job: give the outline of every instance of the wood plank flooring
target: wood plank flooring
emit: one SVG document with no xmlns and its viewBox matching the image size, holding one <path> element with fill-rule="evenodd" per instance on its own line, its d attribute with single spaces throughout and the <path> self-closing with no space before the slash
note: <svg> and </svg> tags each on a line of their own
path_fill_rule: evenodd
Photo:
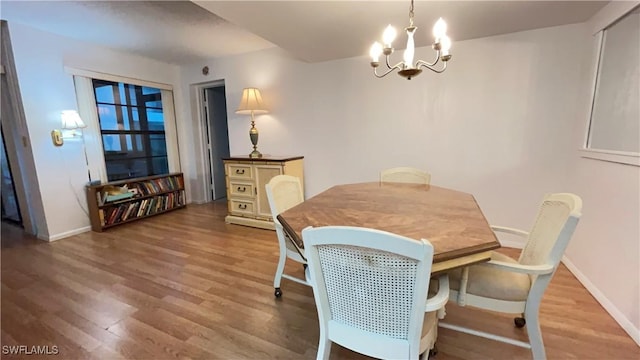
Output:
<svg viewBox="0 0 640 360">
<path fill-rule="evenodd" d="M 283 298 L 274 299 L 272 284 L 278 253 L 275 232 L 224 223 L 226 202 L 201 205 L 190 205 L 185 209 L 115 228 L 103 233 L 88 232 L 51 243 L 26 238 L 2 224 L 1 281 L 1 345 L 56 346 L 60 355 L 48 357 L 62 359 L 315 359 L 319 332 L 312 289 L 287 280 L 282 282 Z M 551 359 L 640 359 L 640 349 L 563 265 L 557 273 L 543 299 L 540 317 L 547 355 Z M 531 359 L 529 350 L 439 328 L 437 359 Z M 446 321 L 525 340 L 525 330 L 513 328 L 511 317 L 448 304 Z M 334 344 L 330 359 L 367 359 Z M 288 263 L 287 270 L 301 276 L 303 268 L 296 263 Z M 6 354 L 4 347 L 2 358 L 15 359 L 21 356 Z M 517 256 L 517 250 L 503 249 L 506 254 Z"/>
</svg>

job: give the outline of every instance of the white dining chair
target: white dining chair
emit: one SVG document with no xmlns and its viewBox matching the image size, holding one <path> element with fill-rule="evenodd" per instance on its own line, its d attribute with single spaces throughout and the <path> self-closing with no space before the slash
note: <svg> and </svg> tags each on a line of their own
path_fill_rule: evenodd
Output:
<svg viewBox="0 0 640 360">
<path fill-rule="evenodd" d="M 418 241 L 383 231 L 364 228 L 339 226 L 309 227 L 302 231 L 308 263 L 307 273 L 312 286 L 319 318 L 320 334 L 317 359 L 328 359 L 332 342 L 362 354 L 381 359 L 416 359 L 421 355 L 426 358 L 434 347 L 437 336 L 438 312 L 448 301 L 448 281 L 446 275 L 440 277 L 438 294 L 427 300 L 434 247 L 426 240 Z"/>
<path fill-rule="evenodd" d="M 298 247 L 293 240 L 288 237 L 277 217 L 281 213 L 296 205 L 301 204 L 304 200 L 300 178 L 288 175 L 278 175 L 274 177 L 265 185 L 266 193 L 270 208 L 279 245 L 279 259 L 274 279 L 274 295 L 281 298 L 282 294 L 280 286 L 283 277 L 289 280 L 305 285 L 310 286 L 306 280 L 284 273 L 285 266 L 287 258 L 291 259 L 306 266 L 306 260 L 304 254 L 304 249 Z"/>
<path fill-rule="evenodd" d="M 524 237 L 528 239 L 518 261 L 497 252 L 493 252 L 490 261 L 456 270 L 449 273 L 451 289 L 450 300 L 462 306 L 470 306 L 503 313 L 520 314 L 514 320 L 516 328 L 526 327 L 529 341 L 528 343 L 447 323 L 440 323 L 441 327 L 447 328 L 531 349 L 534 359 L 542 359 L 546 357 L 538 316 L 541 299 L 556 270 L 581 216 L 582 202 L 579 196 L 568 193 L 557 193 L 545 196 L 539 209 L 537 217 L 530 232 L 499 226 L 492 226 L 493 231 L 507 233 Z"/>
<path fill-rule="evenodd" d="M 389 182 L 412 183 L 429 185 L 430 183 L 431 176 L 429 173 L 410 167 L 396 167 L 381 171 L 380 176 L 380 181 L 384 183 L 385 182 Z"/>
</svg>

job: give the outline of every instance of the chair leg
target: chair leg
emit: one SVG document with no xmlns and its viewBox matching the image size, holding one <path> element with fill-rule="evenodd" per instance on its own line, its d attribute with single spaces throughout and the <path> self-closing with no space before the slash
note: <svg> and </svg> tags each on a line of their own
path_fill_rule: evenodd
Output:
<svg viewBox="0 0 640 360">
<path fill-rule="evenodd" d="M 331 347 L 331 341 L 321 334 L 319 342 L 317 355 L 316 360 L 328 360 L 329 358 Z"/>
<path fill-rule="evenodd" d="M 436 345 L 434 344 L 433 348 L 428 352 L 429 358 L 434 357 L 438 354 L 438 350 Z"/>
<path fill-rule="evenodd" d="M 467 266 L 463 268 L 462 267 L 462 272 L 458 294 L 458 299 L 457 297 L 456 301 L 459 306 L 466 306 L 466 297 L 468 280 L 469 272 L 469 267 Z"/>
<path fill-rule="evenodd" d="M 532 352 L 533 360 L 546 359 L 546 355 L 540 328 L 539 324 L 538 313 L 538 304 L 527 304 L 525 311 L 526 327 Z"/>
<path fill-rule="evenodd" d="M 274 285 L 275 291 L 274 295 L 279 298 L 282 294 L 282 291 L 280 289 L 280 285 L 286 261 L 286 254 L 287 253 L 283 254 L 281 252 L 277 267 L 274 279 Z"/>
<path fill-rule="evenodd" d="M 435 344 L 434 344 L 432 348 L 425 351 L 421 354 L 420 353 L 419 359 L 422 360 L 426 360 L 434 358 L 438 353 L 438 350 Z"/>
</svg>

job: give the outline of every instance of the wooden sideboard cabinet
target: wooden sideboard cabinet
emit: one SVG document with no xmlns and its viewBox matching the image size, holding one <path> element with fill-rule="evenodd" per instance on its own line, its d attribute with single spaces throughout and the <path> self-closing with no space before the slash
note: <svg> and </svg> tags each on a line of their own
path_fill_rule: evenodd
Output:
<svg viewBox="0 0 640 360">
<path fill-rule="evenodd" d="M 266 194 L 265 185 L 275 176 L 283 174 L 299 177 L 304 190 L 303 171 L 303 156 L 264 156 L 260 158 L 250 158 L 246 156 L 236 156 L 224 158 L 228 208 L 228 214 L 225 219 L 226 223 L 236 224 L 267 229 L 274 229 L 270 208 Z"/>
</svg>

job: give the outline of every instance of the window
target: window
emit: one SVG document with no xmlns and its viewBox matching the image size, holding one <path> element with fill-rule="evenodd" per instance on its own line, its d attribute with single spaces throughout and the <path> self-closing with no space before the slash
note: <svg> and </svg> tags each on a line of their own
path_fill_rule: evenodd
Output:
<svg viewBox="0 0 640 360">
<path fill-rule="evenodd" d="M 595 85 L 585 150 L 592 152 L 586 157 L 593 157 L 605 160 L 637 165 L 640 158 L 640 79 L 640 8 L 636 8 L 602 30 L 600 34 L 600 48 L 595 81 Z"/>
<path fill-rule="evenodd" d="M 162 102 L 162 94 L 160 89 L 105 80 L 93 79 L 93 84 L 108 181 L 169 173 L 165 132 L 165 123 Z"/>
</svg>

